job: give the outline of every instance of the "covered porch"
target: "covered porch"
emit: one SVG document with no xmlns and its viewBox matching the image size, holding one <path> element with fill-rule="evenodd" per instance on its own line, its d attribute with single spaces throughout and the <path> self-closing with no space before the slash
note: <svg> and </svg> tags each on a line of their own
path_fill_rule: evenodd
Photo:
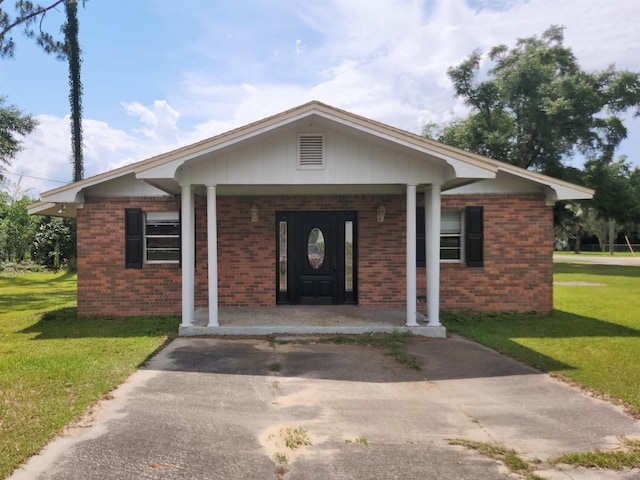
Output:
<svg viewBox="0 0 640 480">
<path fill-rule="evenodd" d="M 324 306 L 292 305 L 281 305 L 274 307 L 218 307 L 218 325 L 212 326 L 209 320 L 209 309 L 205 307 L 196 309 L 192 325 L 181 325 L 179 333 L 182 336 L 207 335 L 260 335 L 283 334 L 347 334 L 390 333 L 394 331 L 408 331 L 415 335 L 444 338 L 447 330 L 441 325 L 429 325 L 423 315 L 417 313 L 417 326 L 406 326 L 406 309 L 402 307 L 370 307 L 354 305 L 328 305 Z"/>
</svg>

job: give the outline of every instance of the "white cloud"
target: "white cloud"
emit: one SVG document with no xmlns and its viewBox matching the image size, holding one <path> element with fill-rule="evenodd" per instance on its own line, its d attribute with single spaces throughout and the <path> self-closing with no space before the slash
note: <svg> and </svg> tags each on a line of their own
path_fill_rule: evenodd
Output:
<svg viewBox="0 0 640 480">
<path fill-rule="evenodd" d="M 440 122 L 466 115 L 467 109 L 461 101 L 453 98 L 453 90 L 446 74 L 447 68 L 458 64 L 477 47 L 486 52 L 497 44 L 514 45 L 517 38 L 539 35 L 552 24 L 565 25 L 565 44 L 572 48 L 581 66 L 588 70 L 602 69 L 614 62 L 619 69 L 640 70 L 640 31 L 637 27 L 640 9 L 638 0 L 549 0 L 475 1 L 471 7 L 465 0 L 407 0 L 366 2 L 347 0 L 329 0 L 321 2 L 283 2 L 282 8 L 294 9 L 301 23 L 294 37 L 289 36 L 269 51 L 284 49 L 296 37 L 295 48 L 288 56 L 268 56 L 246 65 L 247 56 L 228 48 L 214 51 L 215 68 L 202 62 L 183 68 L 180 83 L 167 85 L 165 98 L 146 105 L 142 102 L 123 103 L 124 112 L 140 121 L 140 127 L 131 131 L 119 130 L 117 120 L 102 122 L 85 119 L 85 150 L 87 174 L 93 174 L 217 134 L 316 99 L 418 134 L 426 121 Z M 15 161 L 13 170 L 65 180 L 71 176 L 67 119 L 40 115 L 41 127 L 25 141 L 26 148 Z M 194 51 L 210 51 L 215 42 L 216 29 L 204 29 L 201 46 L 188 45 Z M 640 152 L 640 120 L 630 121 L 632 150 Z M 202 12 L 194 11 L 192 15 L 203 16 Z"/>
<path fill-rule="evenodd" d="M 36 196 L 40 191 L 54 188 L 63 185 L 59 182 L 69 182 L 72 177 L 72 172 L 69 118 L 58 118 L 47 115 L 38 115 L 39 126 L 23 141 L 24 148 L 14 159 L 7 171 L 26 176 L 21 181 L 21 185 L 26 188 L 29 195 Z M 18 177 L 11 175 L 8 179 L 14 183 L 20 181 Z M 40 180 L 49 179 L 54 181 Z"/>
<path fill-rule="evenodd" d="M 165 100 L 155 100 L 153 104 L 153 108 L 146 107 L 137 102 L 127 103 L 122 104 L 128 114 L 139 118 L 142 123 L 149 127 L 137 130 L 151 139 L 165 141 L 178 140 L 178 134 L 177 121 L 180 115 L 177 111 L 172 108 Z"/>
<path fill-rule="evenodd" d="M 135 111 L 143 123 L 151 127 L 138 130 L 139 136 L 112 127 L 105 122 L 89 119 L 83 119 L 83 150 L 85 178 L 144 159 L 150 156 L 176 148 L 181 145 L 176 136 L 175 120 L 177 113 L 165 102 L 154 102 L 154 108 L 145 107 L 139 104 L 134 106 L 128 105 L 127 112 Z M 69 182 L 72 177 L 70 134 L 70 120 L 68 116 L 62 118 L 49 115 L 40 115 L 36 117 L 40 123 L 34 132 L 25 138 L 23 151 L 18 154 L 8 170 L 23 176 L 22 185 L 30 189 L 29 194 L 34 195 L 60 186 L 61 182 Z M 13 175 L 9 179 L 15 183 L 17 177 Z"/>
</svg>

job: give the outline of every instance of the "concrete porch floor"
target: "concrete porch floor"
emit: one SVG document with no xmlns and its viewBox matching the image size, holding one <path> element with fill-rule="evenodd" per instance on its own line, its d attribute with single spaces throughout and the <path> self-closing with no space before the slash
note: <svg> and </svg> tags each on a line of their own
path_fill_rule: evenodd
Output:
<svg viewBox="0 0 640 480">
<path fill-rule="evenodd" d="M 220 307 L 219 312 L 219 327 L 208 327 L 208 309 L 204 307 L 196 310 L 193 326 L 179 326 L 179 336 L 216 335 L 260 335 L 283 334 L 344 334 L 389 333 L 394 331 L 409 331 L 416 335 L 445 338 L 446 334 L 445 326 L 427 326 L 426 318 L 418 312 L 417 319 L 419 327 L 406 327 L 406 311 L 404 307 L 365 307 L 352 305 L 308 306 L 283 306 L 274 307 Z"/>
</svg>

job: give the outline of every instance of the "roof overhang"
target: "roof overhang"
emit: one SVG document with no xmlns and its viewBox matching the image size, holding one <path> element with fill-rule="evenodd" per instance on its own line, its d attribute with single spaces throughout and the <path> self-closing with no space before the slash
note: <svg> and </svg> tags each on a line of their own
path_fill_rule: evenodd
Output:
<svg viewBox="0 0 640 480">
<path fill-rule="evenodd" d="M 548 204 L 560 200 L 592 198 L 593 191 L 452 147 L 425 138 L 318 102 L 311 102 L 290 110 L 199 142 L 160 155 L 40 194 L 41 201 L 29 207 L 29 214 L 64 216 L 75 216 L 77 208 L 82 208 L 86 190 L 130 175 L 172 196 L 181 192 L 180 168 L 194 161 L 211 158 L 220 152 L 245 142 L 251 142 L 298 122 L 302 124 L 311 122 L 340 129 L 394 149 L 410 152 L 414 156 L 440 165 L 442 169 L 442 187 L 443 191 L 483 180 L 494 179 L 499 171 L 533 183 L 543 188 Z M 305 192 L 316 191 L 320 193 L 344 190 L 347 185 L 319 186 L 303 186 Z M 244 186 L 243 191 L 269 191 L 274 186 Z M 387 189 L 381 184 L 377 190 L 396 190 L 398 185 L 389 185 Z M 229 189 L 221 186 L 221 193 Z M 372 187 L 362 186 L 365 190 Z M 297 188 L 287 189 L 293 192 Z"/>
</svg>

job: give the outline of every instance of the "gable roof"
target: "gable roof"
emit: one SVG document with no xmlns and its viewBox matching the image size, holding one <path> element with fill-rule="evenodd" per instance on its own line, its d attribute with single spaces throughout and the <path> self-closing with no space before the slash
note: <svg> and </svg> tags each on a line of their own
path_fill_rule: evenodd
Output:
<svg viewBox="0 0 640 480">
<path fill-rule="evenodd" d="M 316 101 L 311 102 L 192 144 L 122 167 L 42 193 L 41 201 L 29 206 L 29 213 L 34 214 L 65 216 L 75 216 L 75 208 L 83 203 L 85 189 L 131 175 L 141 179 L 151 179 L 160 172 L 167 178 L 166 172 L 175 172 L 179 166 L 192 159 L 223 149 L 312 116 L 319 117 L 339 127 L 347 128 L 405 148 L 437 158 L 451 166 L 458 177 L 482 179 L 495 177 L 496 173 L 501 172 L 550 189 L 553 193 L 550 200 L 583 199 L 592 198 L 592 190 L 450 146 Z M 454 188 L 457 184 L 453 181 L 447 188 Z"/>
</svg>

